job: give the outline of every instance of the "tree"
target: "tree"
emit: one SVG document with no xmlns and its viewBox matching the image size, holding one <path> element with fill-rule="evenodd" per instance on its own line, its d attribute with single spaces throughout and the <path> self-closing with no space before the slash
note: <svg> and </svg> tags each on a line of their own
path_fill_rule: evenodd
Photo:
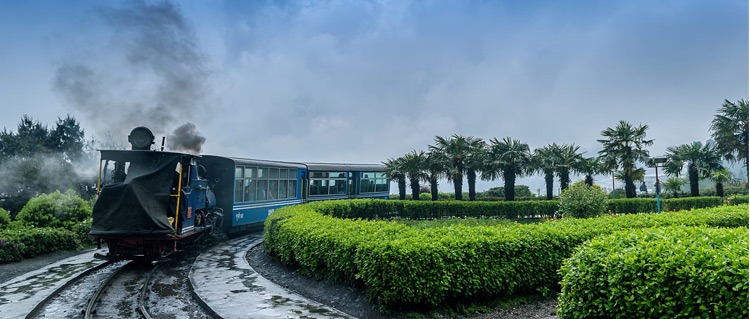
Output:
<svg viewBox="0 0 750 319">
<path fill-rule="evenodd" d="M 704 145 L 697 141 L 690 144 L 684 144 L 667 148 L 667 156 L 668 160 L 665 167 L 668 175 L 679 176 L 684 166 L 687 165 L 688 178 L 691 191 L 691 196 L 699 196 L 699 179 L 708 177 L 711 172 L 718 170 L 721 166 L 719 154 L 714 143 L 709 141 Z"/>
<path fill-rule="evenodd" d="M 681 191 L 683 184 L 684 186 L 687 182 L 685 179 L 676 177 L 671 177 L 666 180 L 666 181 L 662 183 L 663 186 L 666 191 L 670 191 L 673 193 L 673 197 L 676 198 L 678 197 L 678 193 Z"/>
<path fill-rule="evenodd" d="M 554 177 L 556 166 L 556 158 L 555 154 L 559 146 L 554 143 L 535 149 L 531 159 L 531 167 L 534 171 L 543 173 L 546 187 L 546 199 L 550 201 L 553 197 L 553 189 Z"/>
<path fill-rule="evenodd" d="M 573 144 L 568 145 L 563 143 L 556 152 L 556 163 L 557 165 L 556 172 L 560 181 L 561 190 L 567 189 L 570 182 L 570 175 L 571 171 L 578 171 L 579 164 L 583 158 L 581 153 L 578 153 L 579 147 Z"/>
<path fill-rule="evenodd" d="M 486 155 L 486 143 L 480 139 L 475 139 L 467 142 L 467 149 L 465 161 L 465 166 L 467 174 L 467 179 L 469 191 L 469 201 L 476 201 L 476 187 L 477 172 L 481 172 L 484 168 L 484 163 Z"/>
<path fill-rule="evenodd" d="M 427 177 L 423 172 L 426 160 L 425 152 L 413 150 L 412 152 L 405 154 L 402 158 L 402 167 L 405 174 L 409 181 L 413 200 L 419 200 L 420 186 L 419 182 Z"/>
<path fill-rule="evenodd" d="M 728 168 L 721 167 L 723 168 L 714 171 L 710 173 L 709 178 L 715 183 L 716 191 L 717 196 L 724 197 L 724 188 L 722 184 L 735 181 L 734 177 Z"/>
<path fill-rule="evenodd" d="M 748 160 L 748 150 L 749 146 L 748 141 L 748 127 L 749 109 L 747 100 L 742 99 L 735 103 L 725 100 L 712 121 L 710 128 L 712 138 L 717 144 L 718 151 L 723 155 L 725 159 L 736 162 L 744 161 L 746 169 L 750 171 Z"/>
<path fill-rule="evenodd" d="M 74 162 L 78 161 L 83 157 L 85 144 L 84 137 L 84 132 L 80 127 L 79 123 L 69 115 L 63 119 L 58 118 L 55 129 L 50 132 L 50 143 L 56 152 L 61 153 L 66 160 Z"/>
<path fill-rule="evenodd" d="M 427 174 L 427 179 L 430 184 L 431 200 L 436 202 L 438 199 L 438 181 L 441 177 L 445 176 L 445 172 L 449 170 L 450 164 L 449 159 L 442 153 L 434 151 L 429 151 L 426 156 L 425 166 L 425 170 Z"/>
<path fill-rule="evenodd" d="M 462 136 L 455 134 L 448 138 L 437 136 L 435 138 L 435 144 L 429 146 L 430 151 L 435 152 L 439 152 L 443 154 L 449 159 L 451 164 L 445 172 L 450 181 L 454 183 L 454 195 L 456 200 L 461 200 L 462 196 L 463 174 L 466 172 L 465 161 L 471 148 L 470 146 L 481 142 L 481 139 L 470 136 Z"/>
<path fill-rule="evenodd" d="M 494 138 L 491 140 L 485 165 L 485 170 L 482 174 L 483 178 L 494 180 L 501 175 L 504 181 L 505 199 L 511 201 L 515 199 L 515 180 L 517 176 L 523 176 L 532 172 L 531 164 L 531 153 L 528 144 L 506 137 L 501 141 Z"/>
<path fill-rule="evenodd" d="M 388 178 L 392 181 L 396 181 L 398 186 L 399 192 L 399 200 L 405 200 L 406 194 L 406 176 L 405 172 L 403 168 L 403 158 L 396 158 L 394 159 L 389 159 L 383 163 L 385 167 L 385 173 Z"/>
<path fill-rule="evenodd" d="M 583 158 L 578 164 L 578 168 L 579 172 L 585 174 L 585 184 L 588 186 L 593 186 L 593 176 L 600 173 L 605 172 L 603 165 L 600 159 L 596 157 L 590 157 L 588 158 Z"/>
<path fill-rule="evenodd" d="M 636 164 L 645 160 L 649 155 L 648 151 L 644 148 L 653 144 L 653 140 L 646 139 L 647 125 L 640 125 L 636 127 L 625 121 L 621 121 L 613 128 L 607 128 L 600 133 L 606 139 L 599 139 L 598 142 L 602 143 L 603 149 L 598 153 L 605 165 L 618 168 L 622 168 L 621 175 L 625 183 L 626 198 L 632 198 L 636 196 L 636 189 L 633 176 L 636 172 Z"/>
</svg>

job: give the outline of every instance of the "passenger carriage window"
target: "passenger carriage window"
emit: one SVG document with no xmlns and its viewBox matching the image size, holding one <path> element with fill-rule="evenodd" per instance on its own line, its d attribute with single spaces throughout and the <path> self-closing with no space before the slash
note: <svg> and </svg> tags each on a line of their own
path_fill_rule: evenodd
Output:
<svg viewBox="0 0 750 319">
<path fill-rule="evenodd" d="M 375 187 L 376 187 L 375 191 L 378 192 L 384 192 L 388 191 L 388 184 L 387 179 L 383 178 L 380 178 L 376 180 L 376 184 Z"/>
<path fill-rule="evenodd" d="M 279 182 L 278 193 L 279 191 L 278 198 L 280 199 L 284 199 L 289 197 L 287 193 L 288 183 L 290 181 L 286 180 L 280 180 Z"/>
<path fill-rule="evenodd" d="M 278 179 L 279 177 L 279 169 L 277 168 L 269 168 L 268 171 L 268 178 L 271 179 Z"/>
<path fill-rule="evenodd" d="M 279 191 L 278 193 L 279 185 L 279 181 L 274 179 L 273 180 L 269 180 L 268 185 L 269 185 L 268 190 L 268 200 L 278 199 L 279 197 Z M 274 169 L 270 170 L 273 171 L 273 170 Z M 270 173 L 269 176 L 270 178 Z"/>
<path fill-rule="evenodd" d="M 235 203 L 244 201 L 243 200 L 243 180 L 241 179 L 236 179 L 235 184 L 235 190 L 234 201 Z"/>
<path fill-rule="evenodd" d="M 235 187 L 234 202 L 242 202 L 243 200 L 243 167 L 241 166 L 236 166 L 235 169 Z"/>
<path fill-rule="evenodd" d="M 290 180 L 288 184 L 288 189 L 287 193 L 288 197 L 292 198 L 296 198 L 297 182 L 296 180 Z"/>
<path fill-rule="evenodd" d="M 265 200 L 267 199 L 268 187 L 268 181 L 266 180 L 258 180 L 257 183 L 257 190 L 256 194 L 257 194 L 256 200 L 261 201 L 261 200 Z"/>
<path fill-rule="evenodd" d="M 251 179 L 245 179 L 245 201 L 255 201 L 256 199 L 256 183 Z"/>
</svg>

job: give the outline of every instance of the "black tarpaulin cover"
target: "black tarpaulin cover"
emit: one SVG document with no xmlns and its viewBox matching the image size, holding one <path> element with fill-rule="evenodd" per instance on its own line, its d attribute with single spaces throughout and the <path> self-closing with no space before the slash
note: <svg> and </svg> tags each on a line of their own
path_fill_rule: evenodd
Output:
<svg viewBox="0 0 750 319">
<path fill-rule="evenodd" d="M 167 213 L 170 209 L 170 200 L 169 196 L 175 175 L 175 169 L 183 154 L 164 152 L 134 151 L 102 151 L 102 159 L 110 159 L 130 162 L 126 178 L 123 182 L 107 185 L 103 187 L 93 208 L 93 221 L 90 234 L 95 235 L 150 234 L 166 234 L 173 233 L 174 229 L 168 222 Z"/>
</svg>

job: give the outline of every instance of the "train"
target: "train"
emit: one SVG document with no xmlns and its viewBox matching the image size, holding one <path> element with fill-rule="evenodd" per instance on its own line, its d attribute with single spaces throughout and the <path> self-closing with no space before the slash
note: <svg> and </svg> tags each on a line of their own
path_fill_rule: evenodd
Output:
<svg viewBox="0 0 750 319">
<path fill-rule="evenodd" d="M 323 163 L 289 162 L 164 151 L 157 148 L 153 150 L 154 138 L 152 131 L 145 127 L 137 127 L 128 135 L 131 150 L 100 150 L 99 173 L 97 180 L 97 199 L 93 205 L 91 235 L 99 244 L 106 242 L 108 251 L 105 255 L 97 253 L 96 258 L 111 260 L 141 260 L 152 261 L 167 258 L 172 254 L 196 245 L 206 238 L 238 234 L 261 228 L 266 218 L 277 208 L 314 201 L 359 198 L 388 198 L 390 183 L 381 164 Z"/>
</svg>

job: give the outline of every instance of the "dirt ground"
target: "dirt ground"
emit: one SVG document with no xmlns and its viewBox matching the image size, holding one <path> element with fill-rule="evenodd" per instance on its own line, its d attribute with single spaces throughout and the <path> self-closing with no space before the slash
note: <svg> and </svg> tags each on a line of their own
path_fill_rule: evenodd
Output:
<svg viewBox="0 0 750 319">
<path fill-rule="evenodd" d="M 527 301 L 516 301 L 489 308 L 484 307 L 484 311 L 470 314 L 460 314 L 450 309 L 439 309 L 429 313 L 395 312 L 384 314 L 379 312 L 367 299 L 363 290 L 340 284 L 336 284 L 323 280 L 316 280 L 300 274 L 298 270 L 285 265 L 276 259 L 265 254 L 262 243 L 248 252 L 247 259 L 250 265 L 263 276 L 276 283 L 308 298 L 340 310 L 351 315 L 362 319 L 409 318 L 450 318 L 483 319 L 495 318 L 500 319 L 557 318 L 554 311 L 556 306 L 556 298 L 532 298 Z"/>
</svg>

